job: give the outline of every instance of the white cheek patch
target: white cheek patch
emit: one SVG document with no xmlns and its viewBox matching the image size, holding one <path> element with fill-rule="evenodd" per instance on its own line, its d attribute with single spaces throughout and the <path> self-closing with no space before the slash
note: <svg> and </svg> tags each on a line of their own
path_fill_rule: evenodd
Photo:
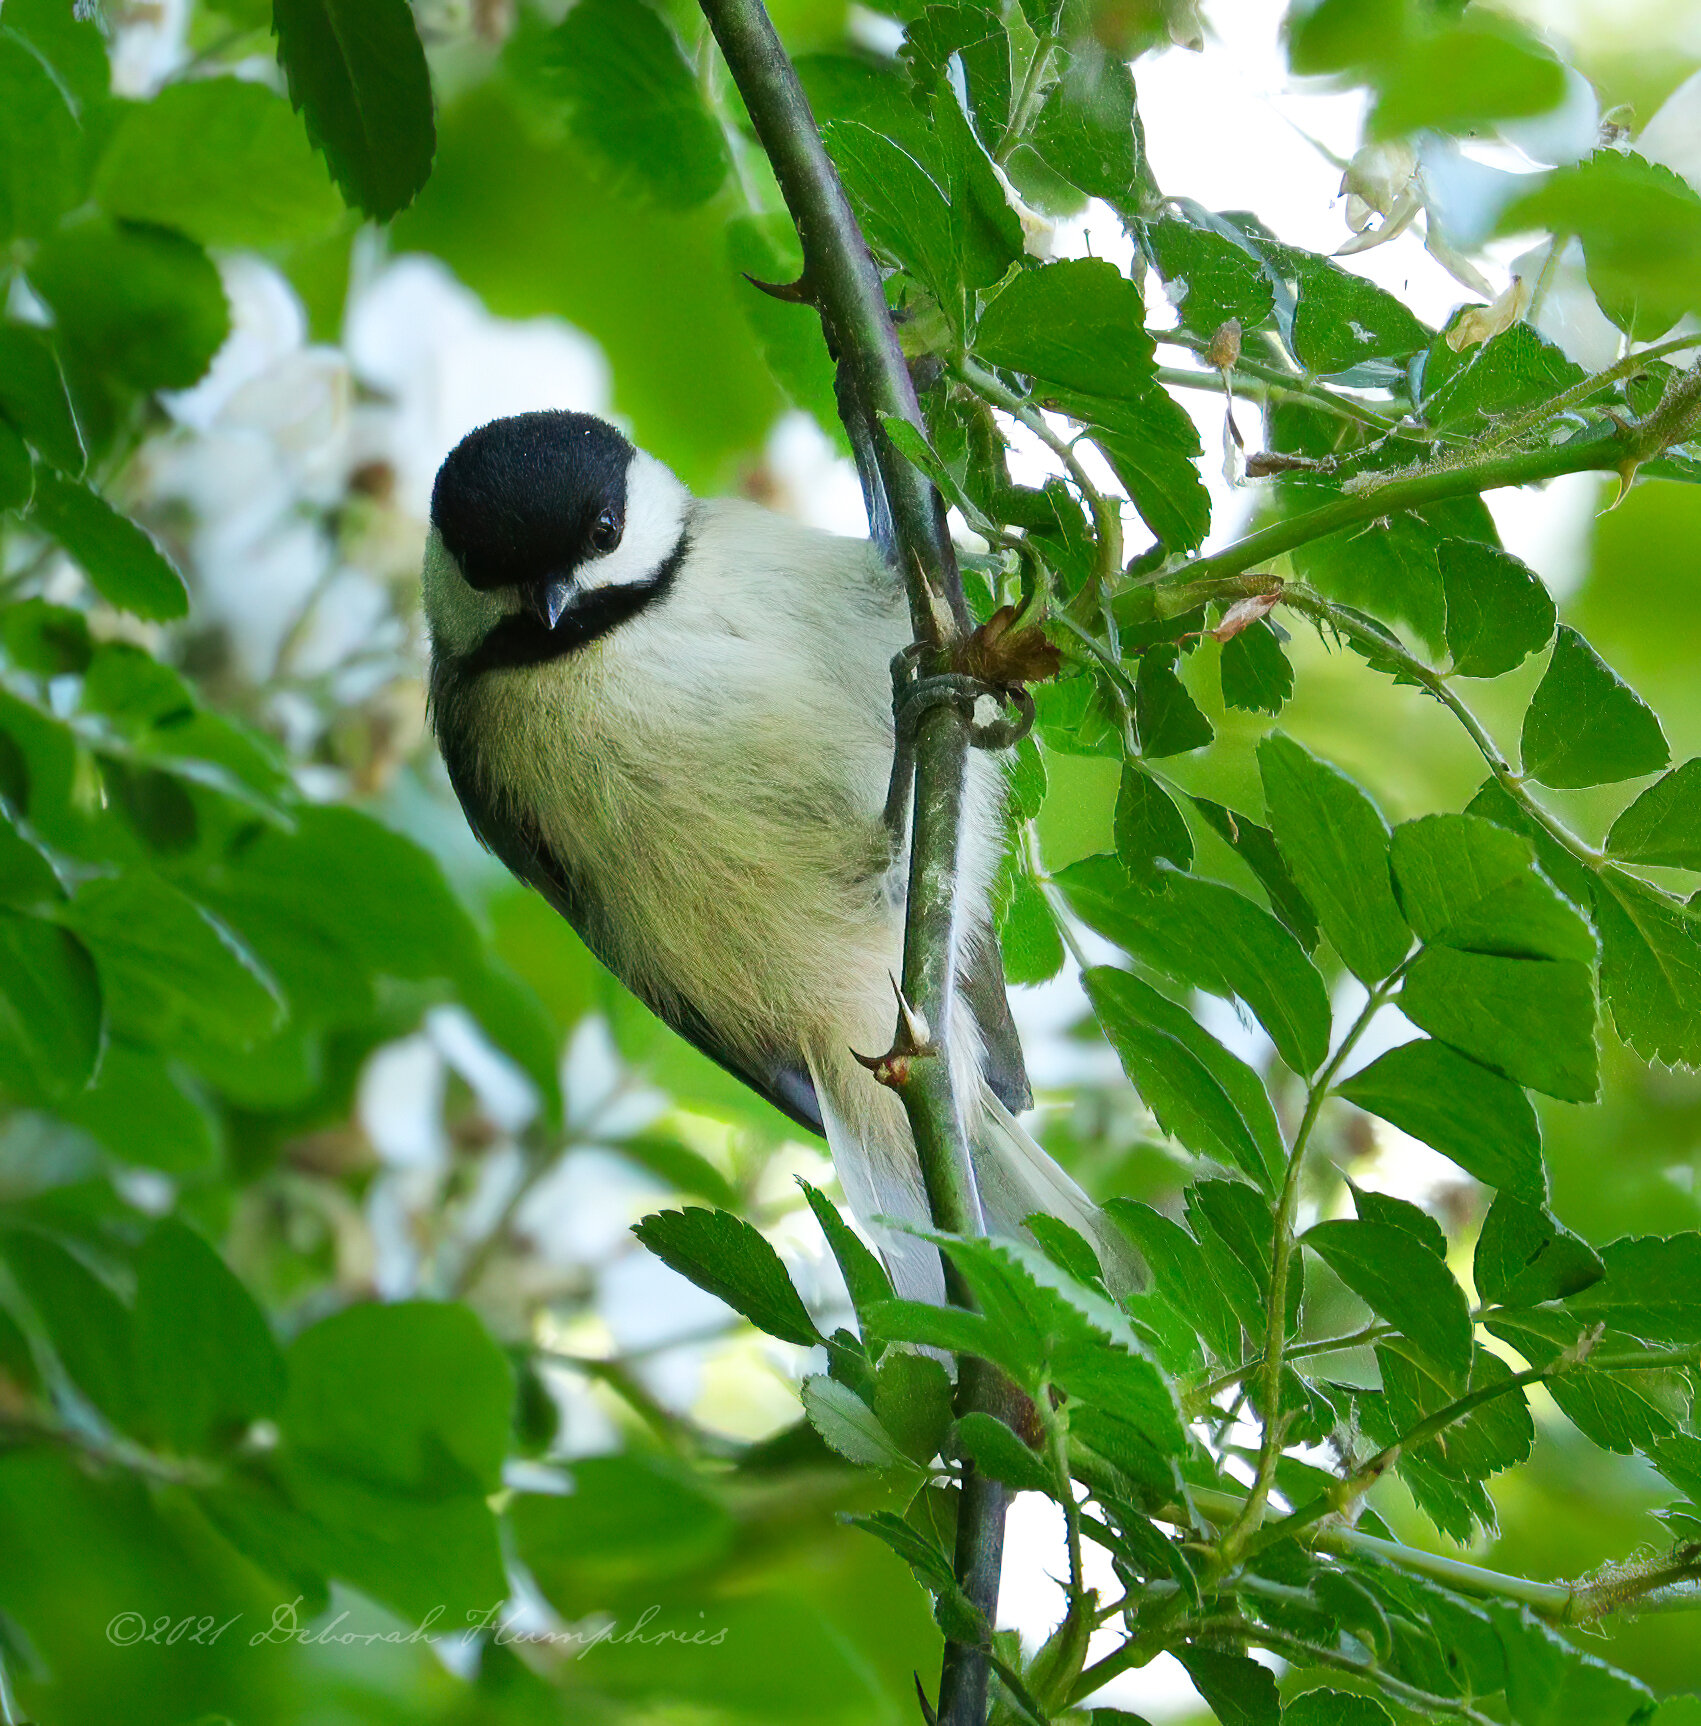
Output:
<svg viewBox="0 0 1701 1726">
<path fill-rule="evenodd" d="M 592 590 L 640 584 L 649 581 L 678 544 L 691 495 L 667 467 L 644 451 L 635 451 L 627 472 L 625 531 L 620 545 L 608 555 L 587 559 L 576 573 L 581 589 Z"/>
</svg>

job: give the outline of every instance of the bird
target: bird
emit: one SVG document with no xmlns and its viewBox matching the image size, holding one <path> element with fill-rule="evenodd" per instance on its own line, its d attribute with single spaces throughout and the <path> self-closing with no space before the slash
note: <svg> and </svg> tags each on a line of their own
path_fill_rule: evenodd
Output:
<svg viewBox="0 0 1701 1726">
<path fill-rule="evenodd" d="M 907 888 L 907 810 L 887 813 L 896 747 L 890 666 L 912 640 L 902 581 L 876 544 L 815 529 L 741 499 L 695 497 L 668 468 L 598 416 L 558 409 L 497 419 L 470 432 L 445 458 L 434 483 L 422 586 L 430 644 L 429 715 L 450 783 L 477 839 L 571 924 L 594 956 L 671 1027 L 805 1129 L 825 1136 L 848 1207 L 876 1243 L 899 1295 L 942 1303 L 944 1290 L 917 1154 L 900 1099 L 857 1056 L 891 1042 Z M 1005 989 L 990 905 L 1005 838 L 1006 765 L 990 750 L 970 751 L 957 865 L 958 1012 L 934 1037 L 952 1066 L 989 1233 L 1019 1238 L 1034 1212 L 1057 1216 L 1100 1245 L 1116 1231 L 1015 1118 L 1032 1100 Z"/>
</svg>

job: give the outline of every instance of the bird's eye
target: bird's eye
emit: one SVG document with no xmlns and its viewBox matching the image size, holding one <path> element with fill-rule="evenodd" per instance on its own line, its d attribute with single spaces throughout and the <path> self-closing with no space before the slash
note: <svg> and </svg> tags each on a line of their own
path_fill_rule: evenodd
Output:
<svg viewBox="0 0 1701 1726">
<path fill-rule="evenodd" d="M 623 532 L 621 520 L 613 510 L 605 509 L 598 516 L 590 534 L 591 547 L 598 553 L 605 554 L 612 551 L 619 545 Z"/>
</svg>

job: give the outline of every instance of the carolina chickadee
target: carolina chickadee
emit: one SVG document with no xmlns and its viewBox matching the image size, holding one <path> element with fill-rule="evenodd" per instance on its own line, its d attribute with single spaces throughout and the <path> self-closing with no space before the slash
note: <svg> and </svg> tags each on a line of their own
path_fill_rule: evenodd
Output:
<svg viewBox="0 0 1701 1726">
<path fill-rule="evenodd" d="M 452 784 L 473 830 L 515 875 L 541 892 L 609 969 L 676 1030 L 803 1126 L 826 1134 L 850 1207 L 877 1238 L 901 1294 L 938 1301 L 944 1295 L 936 1252 L 876 1216 L 927 1226 L 928 1214 L 912 1139 L 900 1103 L 851 1054 L 886 1048 L 895 1015 L 889 977 L 901 970 L 907 859 L 882 817 L 895 745 L 888 666 L 911 637 L 900 581 L 872 544 L 815 531 L 741 500 L 696 500 L 666 467 L 594 416 L 550 411 L 491 422 L 463 439 L 436 479 L 424 573 L 433 723 Z M 989 889 L 1002 849 L 1004 782 L 999 761 L 973 753 L 959 855 L 961 1012 L 944 1039 L 966 1110 L 983 1204 L 992 1230 L 1013 1235 L 1034 1211 L 1053 1212 L 1102 1242 L 1104 1217 L 1012 1117 L 1030 1100 L 989 919 Z"/>
</svg>

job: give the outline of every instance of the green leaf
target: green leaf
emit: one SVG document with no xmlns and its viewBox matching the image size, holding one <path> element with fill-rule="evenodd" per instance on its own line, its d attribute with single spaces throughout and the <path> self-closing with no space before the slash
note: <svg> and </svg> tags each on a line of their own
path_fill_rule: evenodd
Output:
<svg viewBox="0 0 1701 1726">
<path fill-rule="evenodd" d="M 1380 138 L 1400 138 L 1424 128 L 1469 134 L 1490 121 L 1543 114 L 1561 104 L 1567 88 L 1562 64 L 1543 45 L 1508 20 L 1471 14 L 1449 29 L 1419 33 L 1386 61 L 1378 100 L 1367 122 L 1367 133 Z"/>
<path fill-rule="evenodd" d="M 1539 651 L 1553 636 L 1556 618 L 1553 599 L 1538 577 L 1517 559 L 1496 547 L 1480 542 L 1451 539 L 1441 541 L 1437 555 L 1446 607 L 1445 639 L 1456 675 L 1478 678 L 1496 677 L 1515 668 L 1530 654 Z"/>
<path fill-rule="evenodd" d="M 1177 400 L 1156 385 L 1137 399 L 1113 399 L 1065 393 L 1056 398 L 1058 410 L 1091 426 L 1093 438 L 1153 535 L 1171 550 L 1191 550 L 1201 544 L 1209 529 L 1211 514 L 1210 496 L 1199 474 L 1196 459 L 1202 452 L 1197 428 Z"/>
<path fill-rule="evenodd" d="M 938 182 L 948 205 L 952 283 L 970 289 L 990 287 L 1000 281 L 1025 252 L 1021 225 L 984 148 L 975 136 L 952 89 L 945 88 L 936 95 L 931 110 L 933 137 L 941 177 Z M 959 317 L 956 298 L 944 305 L 954 323 L 966 322 L 966 311 Z"/>
<path fill-rule="evenodd" d="M 1545 1198 L 1547 1185 L 1537 1116 L 1521 1088 L 1441 1042 L 1422 1038 L 1393 1048 L 1337 1088 L 1336 1093 L 1445 1155 L 1478 1180 L 1536 1203 Z"/>
<path fill-rule="evenodd" d="M 1140 880 L 1155 881 L 1160 859 L 1185 870 L 1193 860 L 1193 842 L 1184 817 L 1164 787 L 1136 763 L 1129 761 L 1123 765 L 1113 825 L 1117 855 L 1128 874 Z"/>
<path fill-rule="evenodd" d="M 1192 1151 L 1240 1169 L 1270 1191 L 1283 1161 L 1280 1138 L 1269 1099 L 1255 1073 L 1227 1050 L 1184 1010 L 1129 974 L 1104 968 L 1089 970 L 1084 979 L 1100 1023 L 1134 1085 L 1162 1127 Z"/>
<path fill-rule="evenodd" d="M 1112 1408 L 1164 1454 L 1180 1454 L 1186 1444 L 1172 1392 L 1162 1373 L 1145 1355 L 1127 1318 L 1110 1300 L 1072 1279 L 1036 1248 L 1022 1241 L 981 1237 L 970 1240 L 935 1233 L 931 1236 L 961 1273 L 977 1305 L 996 1363 L 1003 1365 L 1034 1395 L 1044 1383 L 1054 1384 L 1076 1401 Z"/>
<path fill-rule="evenodd" d="M 882 1468 L 908 1465 L 908 1459 L 874 1413 L 852 1390 L 824 1375 L 805 1376 L 799 1391 L 810 1424 L 833 1451 L 856 1465 Z"/>
<path fill-rule="evenodd" d="M 38 476 L 31 521 L 61 544 L 82 568 L 97 591 L 113 606 L 152 621 L 186 616 L 189 600 L 182 578 L 148 534 L 83 483 L 44 472 Z"/>
<path fill-rule="evenodd" d="M 1599 1251 L 1607 1275 L 1567 1301 L 1570 1311 L 1587 1321 L 1599 1321 L 1651 1341 L 1701 1343 L 1701 1234 L 1691 1231 L 1665 1236 L 1625 1237 L 1610 1243 Z"/>
<path fill-rule="evenodd" d="M 1291 930 L 1307 953 L 1314 951 L 1320 935 L 1315 915 L 1284 862 L 1270 830 L 1248 816 L 1207 799 L 1193 797 L 1194 806 L 1223 841 L 1234 851 L 1262 886 L 1277 917 Z"/>
<path fill-rule="evenodd" d="M 1388 1726 L 1391 1717 L 1379 1703 L 1370 1697 L 1326 1688 L 1306 1690 L 1288 1703 L 1282 1713 L 1283 1726 Z"/>
<path fill-rule="evenodd" d="M 997 933 L 1008 983 L 1041 983 L 1055 976 L 1064 964 L 1064 947 L 1054 917 L 1045 896 L 1029 874 L 1016 841 L 1006 861 L 994 899 L 998 912 Z"/>
<path fill-rule="evenodd" d="M 0 807 L 0 905 L 22 910 L 43 909 L 64 899 L 65 891 L 45 853 L 34 843 L 22 835 Z"/>
<path fill-rule="evenodd" d="M 706 1478 L 665 1457 L 630 1453 L 574 1459 L 571 1465 L 574 1489 L 568 1496 L 519 1494 L 510 1512 L 520 1555 L 549 1597 L 563 1611 L 576 1614 L 607 1604 L 610 1593 L 638 1579 L 666 1579 L 715 1562 L 725 1554 L 735 1532 L 732 1517 L 709 1489 Z"/>
<path fill-rule="evenodd" d="M 1676 1430 L 1675 1415 L 1688 1409 L 1691 1393 L 1686 1379 L 1677 1373 L 1638 1372 L 1634 1375 L 1593 1370 L 1586 1361 L 1545 1382 L 1548 1394 L 1578 1429 L 1603 1448 L 1625 1456 Z M 1537 1366 L 1549 1365 L 1562 1350 L 1573 1349 L 1594 1326 L 1561 1310 L 1534 1306 L 1499 1314 L 1486 1321 L 1487 1328 Z M 1597 1351 L 1615 1350 L 1619 1343 L 1602 1339 Z"/>
<path fill-rule="evenodd" d="M 1445 1262 L 1448 1242 L 1441 1226 L 1429 1212 L 1409 1201 L 1358 1186 L 1349 1177 L 1347 1183 L 1352 1195 L 1357 1216 L 1368 1222 L 1389 1224 L 1404 1230 Z"/>
<path fill-rule="evenodd" d="M 980 1472 L 1018 1491 L 1032 1491 L 1056 1498 L 1059 1489 L 1044 1458 L 1033 1450 L 1002 1421 L 989 1414 L 976 1411 L 965 1415 L 956 1424 L 952 1441 L 956 1453 L 972 1461 Z"/>
<path fill-rule="evenodd" d="M 1096 1251 L 1082 1234 L 1061 1219 L 1036 1211 L 1024 1219 L 1023 1225 L 1052 1263 L 1079 1282 L 1101 1293 L 1106 1292 L 1104 1274 Z"/>
<path fill-rule="evenodd" d="M 1273 286 L 1256 257 L 1222 233 L 1173 218 L 1150 222 L 1144 236 L 1182 326 L 1207 339 L 1227 320 L 1238 320 L 1246 331 L 1253 329 L 1269 316 L 1273 303 Z"/>
<path fill-rule="evenodd" d="M 1434 345 L 1424 367 L 1424 417 L 1434 426 L 1477 434 L 1487 429 L 1489 422 L 1538 407 L 1582 380 L 1587 374 L 1558 347 L 1527 323 L 1517 322 L 1462 355 L 1455 355 L 1443 340 Z"/>
<path fill-rule="evenodd" d="M 98 107 L 109 95 L 111 78 L 102 20 L 59 6 L 56 0 L 7 0 L 5 32 L 26 42 L 69 92 L 74 104 L 86 112 L 91 106 Z"/>
<path fill-rule="evenodd" d="M 670 209 L 688 209 L 711 198 L 724 181 L 730 162 L 720 128 L 704 104 L 697 81 L 667 23 L 641 0 L 583 0 L 551 34 L 546 51 L 549 65 L 567 98 L 571 130 L 606 169 Z"/>
<path fill-rule="evenodd" d="M 837 1262 L 860 1321 L 875 1302 L 892 1298 L 894 1292 L 887 1272 L 876 1256 L 843 1220 L 837 1209 L 825 1195 L 800 1177 L 799 1184 Z"/>
<path fill-rule="evenodd" d="M 929 1465 L 941 1450 L 952 1418 L 952 1386 L 944 1366 L 933 1357 L 894 1348 L 883 1353 L 874 1381 L 874 1412 L 906 1458 L 919 1465 Z"/>
<path fill-rule="evenodd" d="M 1293 669 L 1268 621 L 1259 618 L 1223 643 L 1220 660 L 1221 689 L 1225 705 L 1245 711 L 1278 715 L 1292 694 L 1294 680 Z"/>
<path fill-rule="evenodd" d="M 1701 927 L 1697 910 L 1614 868 L 1600 871 L 1595 906 L 1602 937 L 1601 988 L 1620 1038 L 1645 1058 L 1690 1067 L 1701 1065 Z"/>
<path fill-rule="evenodd" d="M 77 119 L 48 65 L 8 27 L 0 30 L 0 243 L 8 244 L 17 238 L 40 238 L 49 234 L 60 217 L 78 201 L 83 138 Z"/>
<path fill-rule="evenodd" d="M 1410 946 L 1410 934 L 1394 895 L 1388 867 L 1389 829 L 1372 801 L 1350 778 L 1280 733 L 1272 733 L 1259 745 L 1258 756 L 1273 833 L 1285 862 L 1347 968 L 1368 984 L 1382 979 L 1398 966 Z"/>
<path fill-rule="evenodd" d="M 834 120 L 823 128 L 823 137 L 871 246 L 926 285 L 948 312 L 956 299 L 948 240 L 949 214 L 943 194 L 920 162 L 896 142 L 857 120 Z"/>
<path fill-rule="evenodd" d="M 1282 1712 L 1274 1676 L 1267 1667 L 1243 1654 L 1218 1651 L 1185 1644 L 1174 1650 L 1195 1687 L 1221 1726 L 1278 1726 Z"/>
<path fill-rule="evenodd" d="M 1255 1300 L 1249 1305 L 1242 1280 L 1230 1270 L 1212 1270 L 1249 1331 L 1256 1333 L 1264 1322 L 1272 1278 L 1273 1224 L 1268 1199 L 1239 1180 L 1212 1179 L 1193 1182 L 1185 1191 L 1187 1219 L 1194 1235 L 1215 1265 L 1214 1241 L 1251 1275 Z M 1296 1323 L 1304 1285 L 1302 1256 L 1291 1259 L 1287 1293 L 1290 1324 Z"/>
<path fill-rule="evenodd" d="M 0 411 L 50 466 L 72 475 L 81 473 L 85 464 L 84 442 L 51 339 L 41 329 L 0 321 Z"/>
<path fill-rule="evenodd" d="M 340 220 L 342 205 L 287 103 L 264 86 L 232 77 L 217 77 L 166 85 L 152 101 L 127 105 L 103 151 L 95 173 L 94 195 L 108 213 L 128 220 L 177 229 L 203 245 L 221 247 L 270 247 L 317 238 Z"/>
<path fill-rule="evenodd" d="M 1606 850 L 1623 862 L 1701 870 L 1701 756 L 1669 771 L 1644 791 L 1618 817 L 1607 836 Z"/>
<path fill-rule="evenodd" d="M 31 456 L 22 436 L 6 419 L 0 417 L 0 512 L 17 512 L 27 508 L 33 493 L 33 477 Z"/>
<path fill-rule="evenodd" d="M 1088 36 L 1057 52 L 1063 74 L 1050 90 L 1026 140 L 1011 159 L 1011 172 L 1019 177 L 1028 149 L 1053 173 L 1088 196 L 1102 198 L 1121 213 L 1130 214 L 1139 207 L 1143 151 L 1132 76 L 1126 63 Z"/>
<path fill-rule="evenodd" d="M 1452 538 L 1489 544 L 1497 538 L 1493 520 L 1479 496 L 1438 501 L 1419 508 L 1397 511 L 1368 524 L 1345 529 L 1298 546 L 1293 553 L 1295 572 L 1332 598 L 1373 614 L 1376 618 L 1406 625 L 1437 651 L 1445 633 L 1445 594 L 1438 561 L 1438 548 Z M 1339 489 L 1296 476 L 1281 486 L 1287 512 L 1296 515 L 1336 500 Z M 1349 643 L 1374 666 L 1392 676 L 1402 676 L 1397 666 L 1383 661 L 1363 643 Z"/>
<path fill-rule="evenodd" d="M 370 1012 L 375 978 L 459 979 L 484 970 L 476 932 L 435 860 L 415 843 L 363 813 L 347 807 L 309 806 L 295 811 L 293 832 L 270 827 L 246 834 L 221 867 L 196 882 L 196 893 L 242 936 L 284 987 L 296 1016 L 318 1023 L 347 1023 Z"/>
<path fill-rule="evenodd" d="M 253 1297 L 201 1235 L 169 1218 L 155 1225 L 138 1255 L 135 1318 L 137 1373 L 147 1392 L 155 1427 L 166 1446 L 184 1454 L 220 1450 L 237 1441 L 252 1421 L 277 1415 L 284 1396 L 284 1360 Z"/>
<path fill-rule="evenodd" d="M 940 1623 L 954 1639 L 976 1645 L 987 1640 L 990 1633 L 984 1617 L 957 1584 L 948 1559 L 939 1547 L 891 1511 L 878 1511 L 867 1514 L 847 1516 L 845 1521 L 877 1537 L 905 1560 L 918 1580 L 935 1598 Z"/>
<path fill-rule="evenodd" d="M 58 916 L 90 949 L 99 971 L 107 1012 L 114 1029 L 145 1045 L 169 1047 L 186 1038 L 203 1038 L 220 1048 L 245 1047 L 278 1028 L 281 1000 L 271 978 L 210 913 L 163 879 L 139 871 L 85 881 Z"/>
<path fill-rule="evenodd" d="M 1146 1204 L 1119 1196 L 1108 1199 L 1103 1208 L 1142 1255 L 1158 1291 L 1176 1307 L 1221 1360 L 1238 1364 L 1242 1356 L 1240 1303 L 1232 1301 L 1219 1280 L 1212 1275 L 1206 1255 L 1191 1232 Z M 1251 1288 L 1251 1275 L 1236 1264 L 1247 1285 Z M 1251 1300 L 1257 1305 L 1255 1288 Z"/>
<path fill-rule="evenodd" d="M 1673 171 L 1634 154 L 1605 147 L 1579 163 L 1556 170 L 1535 190 L 1511 203 L 1500 215 L 1499 231 L 1508 234 L 1544 229 L 1558 236 L 1576 235 L 1582 242 L 1590 284 L 1609 318 L 1639 341 L 1660 336 L 1686 312 L 1701 312 L 1701 197 Z"/>
<path fill-rule="evenodd" d="M 102 1006 L 99 976 L 85 946 L 72 933 L 40 918 L 0 909 L 0 1086 L 20 1099 L 31 1101 L 65 1098 L 82 1090 L 92 1076 L 100 1046 Z"/>
<path fill-rule="evenodd" d="M 1298 301 L 1293 320 L 1293 344 L 1296 357 L 1307 370 L 1322 376 L 1346 372 L 1372 358 L 1403 360 L 1427 347 L 1432 336 L 1399 299 L 1365 279 L 1311 254 L 1291 252 L 1298 273 Z"/>
<path fill-rule="evenodd" d="M 1523 770 L 1530 777 L 1553 787 L 1570 788 L 1614 782 L 1660 770 L 1669 760 L 1669 749 L 1657 716 L 1593 651 L 1574 628 L 1561 624 L 1546 673 L 1526 712 L 1520 745 Z"/>
<path fill-rule="evenodd" d="M 728 1212 L 693 1207 L 680 1211 L 664 1211 L 645 1217 L 633 1230 L 643 1244 L 676 1271 L 726 1303 L 768 1334 L 808 1347 L 822 1340 L 775 1250 L 753 1226 Z"/>
<path fill-rule="evenodd" d="M 1390 1223 L 1339 1219 L 1315 1225 L 1301 1238 L 1377 1316 L 1395 1327 L 1434 1374 L 1457 1393 L 1468 1376 L 1471 1358 L 1471 1324 L 1465 1295 L 1443 1262 L 1411 1232 Z"/>
<path fill-rule="evenodd" d="M 1530 842 L 1478 815 L 1432 815 L 1402 824 L 1392 835 L 1391 856 L 1394 878 L 1405 915 L 1419 937 L 1429 943 L 1506 956 L 1576 961 L 1591 966 L 1597 956 L 1594 934 L 1578 912 L 1549 883 L 1534 872 L 1534 850 Z"/>
<path fill-rule="evenodd" d="M 140 1389 L 136 1373 L 134 1328 L 130 1312 L 103 1280 L 57 1240 L 33 1229 L 0 1229 L 0 1258 L 73 1383 L 96 1407 L 121 1428 L 136 1430 Z"/>
<path fill-rule="evenodd" d="M 325 1469 L 379 1487 L 427 1498 L 488 1495 L 499 1488 L 509 1432 L 514 1385 L 509 1361 L 471 1310 L 457 1303 L 410 1302 L 357 1304 L 309 1326 L 288 1349 L 288 1390 L 279 1421 L 285 1445 Z"/>
<path fill-rule="evenodd" d="M 1651 1448 L 1649 1460 L 1672 1485 L 1691 1499 L 1701 1501 L 1701 1440 L 1687 1435 L 1676 1435 L 1656 1441 Z"/>
<path fill-rule="evenodd" d="M 1179 650 L 1167 644 L 1148 649 L 1140 658 L 1135 690 L 1136 728 L 1143 758 L 1160 759 L 1200 748 L 1213 741 L 1214 730 L 1175 670 Z"/>
<path fill-rule="evenodd" d="M 865 1339 L 881 1343 L 900 1342 L 998 1361 L 1003 1358 L 999 1340 L 986 1319 L 979 1314 L 952 1307 L 937 1306 L 922 1302 L 897 1299 L 874 1304 L 864 1321 Z"/>
<path fill-rule="evenodd" d="M 1321 977 L 1292 936 L 1273 916 L 1227 886 L 1172 872 L 1163 875 L 1161 892 L 1131 883 L 1112 858 L 1089 858 L 1060 871 L 1057 880 L 1082 920 L 1136 958 L 1182 983 L 1246 1003 L 1273 1040 L 1284 1061 L 1299 1074 L 1313 1073 L 1327 1056 L 1331 1019 L 1327 992 Z"/>
<path fill-rule="evenodd" d="M 1505 1191 L 1498 1195 L 1483 1224 L 1475 1251 L 1473 1275 L 1481 1298 L 1504 1306 L 1528 1306 L 1573 1295 L 1599 1281 L 1605 1272 L 1600 1257 L 1582 1240 L 1567 1229 L 1542 1206 Z"/>
<path fill-rule="evenodd" d="M 85 614 L 36 597 L 12 603 L 0 615 L 0 638 L 13 665 L 49 678 L 65 674 L 80 674 L 88 668 L 92 653 L 92 642 Z"/>
<path fill-rule="evenodd" d="M 984 360 L 1028 375 L 1045 384 L 1089 396 L 1139 401 L 1154 387 L 1156 345 L 1145 327 L 1143 300 L 1137 285 L 1104 260 L 1074 259 L 1020 272 L 986 305 L 975 339 L 975 351 Z"/>
<path fill-rule="evenodd" d="M 205 251 L 188 238 L 168 230 L 96 219 L 64 227 L 41 246 L 30 272 L 31 282 L 55 314 L 61 342 L 136 390 L 181 389 L 198 382 L 230 330 L 229 312 L 218 273 Z"/>
<path fill-rule="evenodd" d="M 1473 1393 L 1493 1388 L 1500 1391 L 1441 1434 L 1406 1449 L 1404 1460 L 1416 1460 L 1447 1479 L 1461 1482 L 1482 1480 L 1529 1460 L 1535 1432 L 1524 1389 L 1509 1384 L 1513 1370 L 1494 1354 L 1480 1348 L 1474 1353 L 1467 1391 Z M 1399 1432 L 1407 1432 L 1451 1402 L 1453 1395 L 1420 1368 L 1386 1346 L 1376 1350 L 1390 1416 Z"/>
<path fill-rule="evenodd" d="M 436 143 L 430 82 L 424 51 L 407 0 L 273 0 L 273 27 L 292 105 L 303 115 L 310 140 L 326 159 L 347 204 L 375 220 L 387 221 L 411 202 L 429 177 Z"/>
<path fill-rule="evenodd" d="M 172 1067 L 157 1055 L 115 1037 L 106 1044 L 93 1085 L 57 1106 L 61 1117 L 92 1135 L 114 1158 L 131 1165 L 177 1175 L 211 1173 L 219 1156 L 212 1125 L 204 1105 L 188 1092 Z"/>
<path fill-rule="evenodd" d="M 1591 969 L 1581 963 L 1516 959 L 1430 945 L 1422 950 L 1409 968 L 1398 1000 L 1402 1011 L 1416 1025 L 1518 1083 L 1568 1101 L 1593 1101 L 1599 1090 L 1599 1064 L 1595 1030 L 1596 1004 Z"/>
</svg>

